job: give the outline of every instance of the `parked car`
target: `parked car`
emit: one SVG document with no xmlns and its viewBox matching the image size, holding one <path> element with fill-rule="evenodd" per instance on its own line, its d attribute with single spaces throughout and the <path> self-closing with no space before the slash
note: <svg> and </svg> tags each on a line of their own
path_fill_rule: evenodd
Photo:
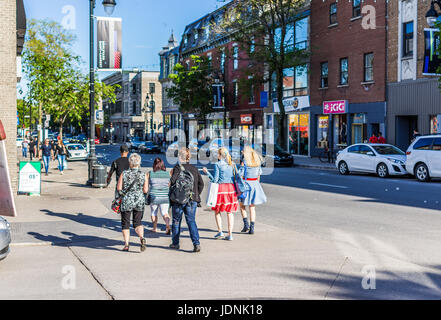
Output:
<svg viewBox="0 0 441 320">
<path fill-rule="evenodd" d="M 437 135 L 423 136 L 417 137 L 413 143 L 408 148 L 406 153 L 407 157 L 405 165 L 408 173 L 414 175 L 419 181 L 424 182 L 430 181 L 433 178 L 441 178 L 441 135 Z"/>
<path fill-rule="evenodd" d="M 252 146 L 254 150 L 255 150 L 259 153 L 261 153 L 263 160 L 262 166 L 267 166 L 268 162 L 268 158 L 272 158 L 273 160 L 274 166 L 285 166 L 290 167 L 294 165 L 294 157 L 288 152 L 282 148 L 277 144 L 275 144 L 274 147 L 274 154 L 268 154 L 268 152 L 267 145 L 254 145 Z"/>
<path fill-rule="evenodd" d="M 388 177 L 390 175 L 403 175 L 407 174 L 405 166 L 406 156 L 404 152 L 395 146 L 388 144 L 354 144 L 338 152 L 335 164 L 340 174 L 345 175 L 349 174 L 351 172 L 376 173 L 379 177 L 384 178 Z"/>
<path fill-rule="evenodd" d="M 126 142 L 126 144 L 128 147 L 130 151 L 138 150 L 138 149 L 142 143 L 146 142 L 139 137 L 133 137 L 130 141 Z"/>
<path fill-rule="evenodd" d="M 161 150 L 159 146 L 151 141 L 148 141 L 144 143 L 141 143 L 137 150 L 141 153 L 151 153 L 156 154 L 161 153 Z"/>
<path fill-rule="evenodd" d="M 196 139 L 191 139 L 193 140 L 189 142 L 188 147 L 190 151 L 192 160 L 193 159 L 197 159 L 198 157 L 198 152 L 202 146 L 207 142 L 203 141 L 199 141 Z M 180 142 L 178 141 L 174 141 L 176 142 L 171 143 L 167 149 L 166 152 L 167 155 L 173 157 L 178 157 L 179 147 L 180 149 Z"/>
<path fill-rule="evenodd" d="M 68 161 L 79 160 L 86 160 L 88 157 L 88 153 L 86 149 L 83 145 L 78 143 L 76 144 L 72 144 L 68 143 L 70 144 L 66 144 L 67 156 L 68 157 L 66 157 Z"/>
<path fill-rule="evenodd" d="M 11 231 L 10 226 L 7 220 L 2 217 L 0 217 L 0 260 L 4 260 L 9 253 L 9 250 L 10 252 L 9 246 L 11 242 Z"/>
</svg>

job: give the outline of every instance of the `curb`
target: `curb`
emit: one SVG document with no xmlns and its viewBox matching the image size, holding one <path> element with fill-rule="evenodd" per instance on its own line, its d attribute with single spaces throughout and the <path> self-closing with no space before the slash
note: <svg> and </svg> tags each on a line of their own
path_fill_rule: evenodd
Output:
<svg viewBox="0 0 441 320">
<path fill-rule="evenodd" d="M 317 165 L 313 165 L 299 164 L 295 164 L 295 167 L 300 168 L 314 169 L 323 170 L 333 171 L 337 171 L 337 168 L 333 167 L 329 167 Z"/>
</svg>

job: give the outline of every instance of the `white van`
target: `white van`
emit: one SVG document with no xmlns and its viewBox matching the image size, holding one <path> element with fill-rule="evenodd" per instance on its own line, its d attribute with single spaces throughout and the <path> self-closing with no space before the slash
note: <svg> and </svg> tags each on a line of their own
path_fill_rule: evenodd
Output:
<svg viewBox="0 0 441 320">
<path fill-rule="evenodd" d="M 441 134 L 436 135 L 418 136 L 407 150 L 406 155 L 407 155 L 406 162 L 406 169 L 410 174 L 414 175 L 419 181 L 424 182 L 430 181 L 431 178 L 441 178 Z"/>
</svg>

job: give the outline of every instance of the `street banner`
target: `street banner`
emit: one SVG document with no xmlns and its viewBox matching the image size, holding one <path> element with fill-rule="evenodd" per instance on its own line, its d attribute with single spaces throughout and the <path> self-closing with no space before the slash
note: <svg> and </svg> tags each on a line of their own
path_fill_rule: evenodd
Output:
<svg viewBox="0 0 441 320">
<path fill-rule="evenodd" d="M 103 125 L 104 123 L 104 111 L 102 110 L 95 110 L 95 124 L 98 125 Z"/>
<path fill-rule="evenodd" d="M 423 75 L 432 76 L 441 75 L 436 71 L 441 65 L 441 58 L 438 53 L 439 47 L 440 49 L 440 44 L 439 29 L 433 29 L 428 28 L 424 29 L 425 41 L 425 46 L 423 66 Z"/>
<path fill-rule="evenodd" d="M 103 70 L 120 70 L 122 67 L 122 19 L 120 18 L 97 17 L 97 51 L 98 49 L 97 58 L 97 68 Z"/>
<path fill-rule="evenodd" d="M 17 216 L 12 190 L 12 187 L 9 172 L 6 150 L 5 142 L 6 136 L 2 122 L 0 121 L 0 216 L 10 216 L 14 217 Z"/>
<path fill-rule="evenodd" d="M 20 161 L 19 168 L 19 184 L 18 193 L 27 193 L 31 195 L 41 195 L 41 163 L 38 161 L 34 161 L 30 162 L 26 161 Z"/>
<path fill-rule="evenodd" d="M 263 109 L 264 108 L 268 107 L 268 92 L 266 91 L 261 91 L 260 94 L 260 105 Z"/>
</svg>

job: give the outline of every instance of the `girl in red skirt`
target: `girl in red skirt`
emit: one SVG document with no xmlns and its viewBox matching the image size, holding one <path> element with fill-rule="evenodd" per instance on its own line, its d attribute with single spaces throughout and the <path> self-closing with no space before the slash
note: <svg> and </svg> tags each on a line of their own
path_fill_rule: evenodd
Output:
<svg viewBox="0 0 441 320">
<path fill-rule="evenodd" d="M 217 199 L 217 203 L 215 207 L 211 207 L 214 212 L 215 210 L 215 216 L 218 232 L 215 236 L 216 239 L 223 239 L 232 241 L 233 239 L 232 231 L 233 233 L 234 219 L 233 212 L 238 211 L 238 201 L 233 178 L 233 163 L 230 155 L 227 149 L 223 147 L 218 150 L 218 161 L 214 167 L 214 176 L 204 167 L 202 171 L 208 175 L 212 183 L 216 183 L 219 184 Z M 228 236 L 225 238 L 222 228 L 222 223 L 221 212 L 226 212 L 228 219 Z"/>
</svg>

